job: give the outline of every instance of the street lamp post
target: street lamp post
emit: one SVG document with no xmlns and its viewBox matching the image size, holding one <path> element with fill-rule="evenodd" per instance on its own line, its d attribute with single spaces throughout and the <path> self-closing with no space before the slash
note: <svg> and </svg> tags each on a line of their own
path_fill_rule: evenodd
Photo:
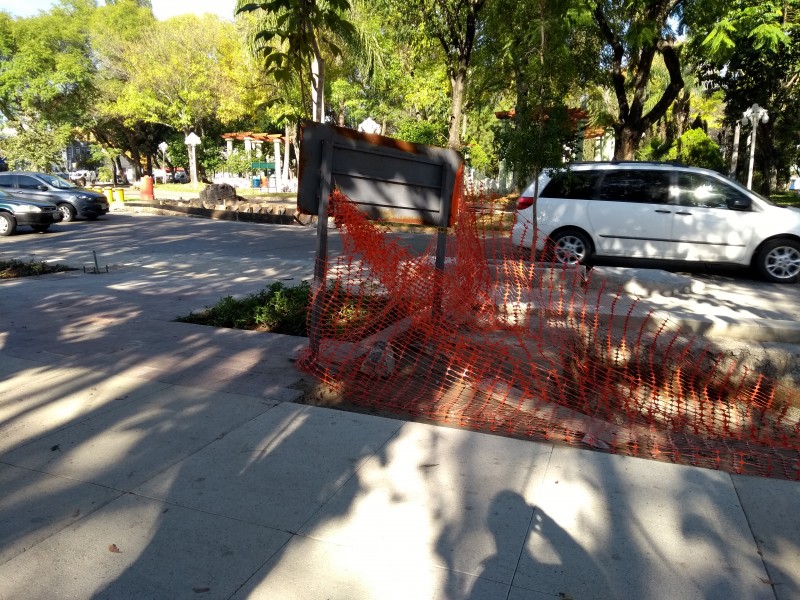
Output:
<svg viewBox="0 0 800 600">
<path fill-rule="evenodd" d="M 166 164 L 166 160 L 165 155 L 169 145 L 165 142 L 161 142 L 158 146 L 162 153 L 162 169 L 164 173 L 163 177 L 163 181 L 166 185 L 167 181 Z"/>
<path fill-rule="evenodd" d="M 752 181 L 757 127 L 760 122 L 766 124 L 769 120 L 769 116 L 766 110 L 755 103 L 743 113 L 742 124 L 746 126 L 752 123 L 752 129 L 750 147 L 750 156 L 748 172 L 747 188 L 752 190 Z"/>
<path fill-rule="evenodd" d="M 196 146 L 201 143 L 201 138 L 192 131 L 185 139 L 185 143 L 189 148 L 191 172 L 191 180 L 194 188 L 197 189 L 199 186 L 199 181 L 197 173 Z"/>
</svg>

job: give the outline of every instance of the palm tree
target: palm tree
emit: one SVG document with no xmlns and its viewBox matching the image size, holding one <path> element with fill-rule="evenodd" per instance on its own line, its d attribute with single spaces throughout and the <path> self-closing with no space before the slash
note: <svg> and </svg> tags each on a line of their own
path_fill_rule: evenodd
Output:
<svg viewBox="0 0 800 600">
<path fill-rule="evenodd" d="M 311 116 L 314 121 L 323 122 L 325 115 L 325 65 L 324 50 L 335 56 L 341 53 L 336 41 L 343 37 L 355 36 L 355 27 L 342 15 L 351 9 L 350 0 L 272 0 L 256 3 L 238 0 L 235 14 L 260 13 L 261 19 L 253 38 L 255 50 L 264 57 L 266 73 L 272 75 L 280 82 L 289 82 L 296 76 L 300 82 L 304 105 L 313 107 Z M 308 93 L 309 89 L 311 98 L 309 103 Z"/>
</svg>

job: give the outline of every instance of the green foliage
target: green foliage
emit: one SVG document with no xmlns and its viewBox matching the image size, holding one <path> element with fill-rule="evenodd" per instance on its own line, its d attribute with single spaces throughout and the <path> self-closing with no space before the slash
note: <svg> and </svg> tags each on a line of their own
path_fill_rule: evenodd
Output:
<svg viewBox="0 0 800 600">
<path fill-rule="evenodd" d="M 684 133 L 670 150 L 665 154 L 665 159 L 669 161 L 676 161 L 689 166 L 708 168 L 721 172 L 724 170 L 724 164 L 719 146 L 709 138 L 707 134 L 701 129 L 691 129 Z"/>
<path fill-rule="evenodd" d="M 0 138 L 0 155 L 4 155 L 11 169 L 17 169 L 51 171 L 54 165 L 60 165 L 62 161 L 62 152 L 70 136 L 70 129 L 64 126 L 56 127 L 43 122 L 25 118 L 25 123 L 17 122 L 9 122 L 5 124 L 16 130 L 16 135 L 8 135 Z"/>
<path fill-rule="evenodd" d="M 244 152 L 235 152 L 227 157 L 223 164 L 225 170 L 229 173 L 241 176 L 248 176 L 252 171 L 251 165 L 252 161 Z"/>
<path fill-rule="evenodd" d="M 424 144 L 443 147 L 447 145 L 447 130 L 443 123 L 434 123 L 430 121 L 411 119 L 407 119 L 398 124 L 396 137 L 409 142 Z"/>
<path fill-rule="evenodd" d="M 664 142 L 664 140 L 658 137 L 650 137 L 644 147 L 640 147 L 636 154 L 636 159 L 640 161 L 652 161 L 675 160 L 673 159 L 666 159 L 665 156 L 670 150 L 670 145 Z"/>
<path fill-rule="evenodd" d="M 18 260 L 9 260 L 11 261 L 0 260 L 0 279 L 9 279 L 23 277 L 34 276 L 75 270 L 67 266 L 59 264 L 51 265 L 41 261 L 37 262 L 32 260 L 26 263 Z"/>
<path fill-rule="evenodd" d="M 0 14 L 0 112 L 8 119 L 20 119 L 28 115 L 57 125 L 79 119 L 81 109 L 90 96 L 95 69 L 89 49 L 89 39 L 84 20 L 91 7 L 77 2 L 73 11 L 63 7 L 55 7 L 49 12 L 25 19 L 10 19 L 7 14 Z"/>
<path fill-rule="evenodd" d="M 520 182 L 527 182 L 534 178 L 542 168 L 562 165 L 573 153 L 572 149 L 577 143 L 577 135 L 568 116 L 566 107 L 556 105 L 545 111 L 529 111 L 525 114 L 517 114 L 513 123 L 507 122 L 497 127 L 495 138 L 498 144 L 498 154 L 506 158 Z"/>
<path fill-rule="evenodd" d="M 302 82 L 310 81 L 313 88 L 320 96 L 325 88 L 325 78 L 323 48 L 334 57 L 342 55 L 338 40 L 355 36 L 355 28 L 343 15 L 350 9 L 350 0 L 309 1 L 305 0 L 272 0 L 257 3 L 238 0 L 236 14 L 260 12 L 265 16 L 253 38 L 254 49 L 262 56 L 264 72 L 275 80 L 280 85 L 288 84 L 296 78 L 300 80 L 302 91 L 307 91 Z M 320 65 L 317 79 L 312 77 L 313 65 Z M 314 114 L 314 120 L 323 121 L 324 115 Z"/>
<path fill-rule="evenodd" d="M 493 168 L 493 162 L 492 157 L 478 141 L 470 140 L 464 150 L 465 159 L 468 155 L 467 164 L 478 172 L 484 174 L 488 174 L 492 172 Z"/>
<path fill-rule="evenodd" d="M 307 336 L 306 324 L 311 290 L 308 281 L 294 287 L 287 287 L 278 281 L 265 289 L 242 299 L 238 299 L 228 296 L 220 300 L 218 304 L 201 313 L 196 313 L 176 319 L 180 321 L 222 327 L 245 329 L 255 329 L 290 335 Z"/>
<path fill-rule="evenodd" d="M 768 125 L 759 129 L 755 151 L 754 180 L 764 184 L 757 190 L 768 196 L 774 184 L 788 180 L 791 166 L 800 161 L 800 150 L 797 143 L 800 104 L 797 100 L 797 83 L 800 78 L 800 0 L 743 0 L 732 3 L 723 3 L 724 12 L 716 18 L 706 17 L 697 20 L 694 39 L 687 45 L 705 79 L 722 92 L 725 109 L 725 123 L 730 128 L 754 102 L 769 110 L 770 121 Z M 739 160 L 740 169 L 747 162 Z"/>
</svg>

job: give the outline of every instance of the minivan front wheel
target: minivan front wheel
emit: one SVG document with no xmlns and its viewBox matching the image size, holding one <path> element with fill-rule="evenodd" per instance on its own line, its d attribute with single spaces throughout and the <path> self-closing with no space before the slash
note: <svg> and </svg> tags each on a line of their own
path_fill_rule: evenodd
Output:
<svg viewBox="0 0 800 600">
<path fill-rule="evenodd" d="M 74 220 L 76 215 L 76 211 L 71 205 L 66 203 L 58 204 L 58 208 L 61 213 L 63 217 L 63 222 L 70 222 Z"/>
<path fill-rule="evenodd" d="M 582 232 L 574 229 L 570 229 L 557 232 L 553 234 L 548 242 L 547 260 L 560 264 L 569 265 L 586 264 L 591 252 L 592 244 L 588 237 Z"/>
<path fill-rule="evenodd" d="M 13 216 L 7 213 L 3 212 L 0 215 L 0 236 L 9 236 L 13 235 L 16 229 L 16 221 Z"/>
<path fill-rule="evenodd" d="M 778 239 L 766 243 L 759 253 L 755 265 L 760 275 L 767 281 L 781 283 L 796 283 L 800 277 L 800 243 L 789 239 Z"/>
</svg>

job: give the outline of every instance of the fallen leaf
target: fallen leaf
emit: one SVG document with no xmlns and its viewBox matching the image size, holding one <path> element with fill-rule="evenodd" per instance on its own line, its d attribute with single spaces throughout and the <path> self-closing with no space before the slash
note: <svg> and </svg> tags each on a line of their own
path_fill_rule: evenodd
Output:
<svg viewBox="0 0 800 600">
<path fill-rule="evenodd" d="M 116 553 L 121 553 L 121 550 L 116 546 L 118 545 L 111 543 L 108 547 L 109 552 Z"/>
<path fill-rule="evenodd" d="M 49 449 L 52 451 L 56 451 L 60 450 L 60 444 L 56 444 Z"/>
<path fill-rule="evenodd" d="M 195 593 L 204 593 L 210 591 L 210 588 L 208 587 L 194 587 L 192 588 Z"/>
</svg>

